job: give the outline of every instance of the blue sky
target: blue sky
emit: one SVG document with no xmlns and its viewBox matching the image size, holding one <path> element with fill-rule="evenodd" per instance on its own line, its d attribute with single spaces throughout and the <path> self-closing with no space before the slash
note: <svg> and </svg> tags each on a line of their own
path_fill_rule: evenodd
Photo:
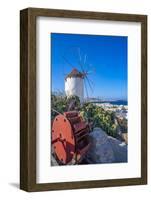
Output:
<svg viewBox="0 0 151 200">
<path fill-rule="evenodd" d="M 79 63 L 80 58 L 79 55 L 79 50 L 81 57 L 81 62 L 84 62 L 85 55 L 86 53 L 86 61 L 84 67 L 85 70 L 91 71 L 88 77 L 93 83 L 92 87 L 93 89 L 93 93 L 90 89 L 87 82 L 88 93 L 89 97 L 100 97 L 104 99 L 127 99 L 127 45 L 128 40 L 126 36 L 105 36 L 74 34 L 63 34 L 53 33 L 50 35 L 51 43 L 51 59 L 52 81 L 52 91 L 58 91 L 56 90 L 64 91 L 64 79 L 65 75 L 69 73 L 74 67 L 81 71 Z M 72 65 L 70 65 L 65 61 L 63 57 L 65 57 Z M 86 97 L 86 91 L 85 94 Z"/>
</svg>

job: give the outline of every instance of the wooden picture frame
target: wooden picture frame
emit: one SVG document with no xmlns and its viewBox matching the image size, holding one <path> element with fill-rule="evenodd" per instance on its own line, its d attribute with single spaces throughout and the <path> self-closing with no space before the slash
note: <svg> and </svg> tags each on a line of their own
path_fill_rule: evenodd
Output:
<svg viewBox="0 0 151 200">
<path fill-rule="evenodd" d="M 70 189 L 93 188 L 115 186 L 136 185 L 147 184 L 147 15 L 123 14 L 114 13 L 92 12 L 83 11 L 61 10 L 48 9 L 34 8 L 28 8 L 20 11 L 20 17 L 20 188 L 23 190 L 32 192 L 33 191 L 60 190 Z M 113 180 L 92 180 L 86 181 L 70 182 L 48 183 L 36 183 L 36 18 L 40 16 L 51 17 L 56 17 L 75 19 L 83 19 L 112 21 L 129 22 L 141 22 L 141 177 L 139 178 L 111 179 Z"/>
</svg>

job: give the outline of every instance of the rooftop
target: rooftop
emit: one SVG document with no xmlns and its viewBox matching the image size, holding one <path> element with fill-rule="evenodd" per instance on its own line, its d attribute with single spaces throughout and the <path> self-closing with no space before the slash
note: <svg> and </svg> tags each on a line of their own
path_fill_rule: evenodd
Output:
<svg viewBox="0 0 151 200">
<path fill-rule="evenodd" d="M 84 74 L 80 72 L 75 68 L 65 77 L 65 79 L 69 78 L 74 77 L 84 78 Z"/>
</svg>

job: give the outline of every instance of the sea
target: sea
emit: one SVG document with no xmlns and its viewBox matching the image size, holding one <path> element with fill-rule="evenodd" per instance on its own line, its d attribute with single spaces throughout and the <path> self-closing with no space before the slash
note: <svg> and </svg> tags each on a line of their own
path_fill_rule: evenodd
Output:
<svg viewBox="0 0 151 200">
<path fill-rule="evenodd" d="M 128 105 L 128 101 L 124 100 L 113 100 L 109 101 L 96 101 L 92 103 L 109 103 L 113 105 L 126 105 L 124 106 Z"/>
</svg>

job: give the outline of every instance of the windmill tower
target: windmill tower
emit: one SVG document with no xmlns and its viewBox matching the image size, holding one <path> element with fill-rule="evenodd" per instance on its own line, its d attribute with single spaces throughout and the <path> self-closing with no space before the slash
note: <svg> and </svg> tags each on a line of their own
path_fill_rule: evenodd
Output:
<svg viewBox="0 0 151 200">
<path fill-rule="evenodd" d="M 88 76 L 90 73 L 91 75 L 92 70 L 86 70 L 84 69 L 85 65 L 90 66 L 89 64 L 86 64 L 86 60 L 87 56 L 85 54 L 82 62 L 82 56 L 80 50 L 80 48 L 78 48 L 79 58 L 78 64 L 80 68 L 80 69 L 75 68 L 74 65 L 71 64 L 66 57 L 63 57 L 66 63 L 72 67 L 72 71 L 68 74 L 65 77 L 65 92 L 67 97 L 72 96 L 78 96 L 80 100 L 80 102 L 83 102 L 84 100 L 84 96 L 88 98 L 89 100 L 88 89 L 89 88 L 92 94 L 93 92 L 93 83 Z M 88 87 L 87 86 L 88 84 Z"/>
<path fill-rule="evenodd" d="M 72 96 L 74 95 L 79 97 L 80 101 L 83 102 L 84 98 L 84 74 L 80 72 L 75 68 L 65 77 L 65 92 L 67 96 L 67 97 Z"/>
</svg>

